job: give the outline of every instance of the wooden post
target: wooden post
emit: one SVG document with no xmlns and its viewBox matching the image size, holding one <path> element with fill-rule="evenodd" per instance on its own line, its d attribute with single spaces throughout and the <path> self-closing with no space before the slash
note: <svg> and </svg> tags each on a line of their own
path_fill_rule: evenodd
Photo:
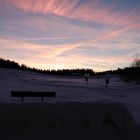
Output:
<svg viewBox="0 0 140 140">
<path fill-rule="evenodd" d="M 21 97 L 21 101 L 23 102 L 24 101 L 24 97 Z"/>
<path fill-rule="evenodd" d="M 43 99 L 45 98 L 41 97 L 42 102 L 45 100 Z"/>
<path fill-rule="evenodd" d="M 89 74 L 86 73 L 85 76 L 86 88 L 88 86 Z"/>
</svg>

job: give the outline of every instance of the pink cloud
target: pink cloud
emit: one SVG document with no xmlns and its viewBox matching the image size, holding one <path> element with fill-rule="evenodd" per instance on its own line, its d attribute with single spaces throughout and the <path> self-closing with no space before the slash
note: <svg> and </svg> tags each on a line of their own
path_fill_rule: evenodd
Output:
<svg viewBox="0 0 140 140">
<path fill-rule="evenodd" d="M 133 29 L 140 29 L 140 24 L 134 24 L 136 25 L 129 26 L 119 30 L 110 32 L 99 36 L 90 40 L 86 40 L 86 41 L 82 43 L 84 44 L 90 44 L 99 43 L 101 41 L 105 41 L 109 40 L 118 36 L 122 33 L 126 32 Z"/>
<path fill-rule="evenodd" d="M 39 52 L 37 56 L 38 57 L 42 57 L 40 56 L 47 58 L 51 58 L 56 57 L 62 54 L 67 52 L 68 51 L 73 50 L 79 47 L 83 47 L 84 45 L 91 44 L 95 44 L 101 42 L 99 41 L 104 41 L 109 40 L 117 36 L 126 31 L 136 28 L 140 26 L 139 24 L 138 24 L 134 26 L 130 26 L 120 30 L 112 32 L 110 32 L 106 34 L 99 36 L 93 39 L 88 40 L 84 40 L 79 43 L 63 45 L 53 45 L 53 48 L 52 45 L 38 45 L 25 42 L 25 41 L 29 41 L 27 40 L 20 41 L 16 40 L 16 41 L 5 39 L 0 39 L 0 42 L 1 46 L 4 46 L 6 43 L 8 47 L 8 50 L 10 48 L 14 50 L 21 49 L 32 51 L 37 51 Z M 104 49 L 107 47 L 104 45 L 97 45 L 96 49 Z M 58 39 L 56 38 L 47 38 L 49 39 Z M 65 37 L 63 38 L 57 38 L 60 39 L 64 39 Z M 31 38 L 32 41 L 32 39 L 34 40 L 36 38 Z M 37 38 L 39 39 L 43 39 L 43 38 Z M 8 45 L 9 43 L 9 47 Z"/>
<path fill-rule="evenodd" d="M 45 52 L 45 54 L 43 53 L 46 58 L 51 58 L 56 57 L 62 54 L 67 52 L 68 51 L 73 50 L 77 48 L 82 47 L 85 45 L 89 44 L 93 44 L 100 43 L 102 41 L 106 41 L 116 37 L 122 33 L 129 30 L 136 28 L 140 26 L 140 24 L 135 24 L 137 25 L 127 27 L 119 30 L 117 31 L 107 33 L 103 35 L 97 37 L 93 39 L 88 40 L 84 40 L 79 43 L 72 44 L 62 45 L 54 45 L 54 47 L 50 49 L 50 51 Z M 109 47 L 109 46 L 102 45 L 98 45 L 97 44 L 96 49 L 105 49 Z M 121 48 L 125 48 L 123 47 L 127 48 L 131 46 L 129 46 L 123 45 L 123 42 L 121 45 Z M 57 38 L 52 38 L 55 39 Z"/>
<path fill-rule="evenodd" d="M 74 53 L 78 55 L 68 55 L 67 57 L 63 57 L 64 52 L 66 54 L 70 51 L 75 50 L 75 52 L 77 48 L 89 46 L 96 46 L 96 49 L 105 50 L 111 46 L 104 44 L 108 41 L 113 41 L 113 39 L 117 39 L 122 37 L 130 31 L 135 29 L 140 30 L 139 18 L 136 14 L 134 16 L 135 10 L 130 11 L 126 14 L 121 14 L 117 11 L 113 11 L 113 5 L 109 7 L 108 6 L 100 8 L 98 7 L 99 5 L 98 0 L 92 0 L 84 5 L 81 5 L 77 8 L 73 8 L 78 4 L 79 0 L 61 0 L 61 4 L 59 0 L 6 0 L 9 4 L 9 6 L 13 5 L 26 12 L 41 13 L 34 17 L 25 17 L 25 19 L 15 22 L 20 24 L 22 24 L 23 29 L 18 28 L 12 26 L 6 27 L 8 30 L 12 30 L 16 32 L 22 32 L 28 34 L 28 30 L 23 30 L 27 27 L 34 30 L 48 32 L 48 34 L 35 34 L 35 36 L 33 31 L 33 35 L 24 39 L 20 38 L 20 39 L 13 40 L 9 40 L 4 38 L 0 38 L 0 55 L 3 56 L 7 53 L 9 57 L 13 57 L 20 62 L 27 64 L 30 66 L 37 66 L 43 68 L 53 68 L 58 67 L 71 68 L 75 67 L 80 68 L 86 67 L 87 62 L 92 69 L 92 63 L 95 70 L 94 65 L 97 65 L 96 69 L 110 69 L 130 62 L 131 59 L 127 59 L 130 57 L 124 56 L 107 56 L 103 57 L 99 56 L 92 56 L 90 57 L 86 55 L 84 56 L 79 55 L 78 52 Z M 38 18 L 40 14 L 48 15 L 51 13 L 55 14 L 58 19 L 62 16 L 70 19 L 76 19 L 87 21 L 94 21 L 100 23 L 106 24 L 119 25 L 120 29 L 118 30 L 108 31 L 110 26 L 106 27 L 100 32 L 98 28 L 83 26 L 83 28 L 79 25 L 75 24 L 70 20 L 66 22 L 62 20 L 58 20 L 53 17 L 53 20 L 47 19 L 47 15 L 45 19 L 45 16 Z M 50 44 L 43 45 L 35 44 L 31 41 L 41 41 L 43 40 L 62 40 L 62 42 L 57 45 L 48 45 Z M 112 47 L 119 47 L 127 49 L 131 44 L 127 44 L 120 43 L 119 46 L 115 45 Z M 24 58 L 23 60 L 18 58 L 20 54 L 23 54 Z M 80 36 L 73 35 L 72 32 L 78 33 Z M 48 29 L 54 34 L 50 36 Z M 71 38 L 74 43 L 68 43 Z M 19 54 L 14 53 L 18 50 Z M 77 41 L 73 40 L 75 39 L 80 39 Z M 129 41 L 134 44 L 133 42 L 134 40 Z M 58 30 L 58 33 L 54 32 Z M 86 50 L 89 52 L 91 50 Z"/>
<path fill-rule="evenodd" d="M 108 70 L 113 68 L 114 69 L 120 66 L 120 63 L 122 66 L 130 63 L 132 59 L 131 59 L 132 54 L 128 54 L 128 56 L 105 56 L 107 57 L 101 56 L 95 56 L 81 55 L 77 53 L 75 54 L 76 55 L 72 54 L 66 57 L 60 54 L 67 52 L 66 51 L 72 50 L 80 46 L 78 45 L 80 44 L 73 44 L 57 46 L 50 48 L 50 46 L 44 45 L 36 45 L 34 44 L 21 41 L 9 40 L 2 38 L 0 38 L 0 46 L 2 46 L 1 49 L 0 54 L 1 56 L 5 56 L 5 49 L 7 50 L 6 52 L 10 52 L 10 50 L 12 50 L 11 52 L 12 54 L 7 55 L 7 58 L 10 59 L 17 61 L 21 64 L 22 63 L 32 67 L 36 67 L 44 69 L 50 69 L 69 68 L 92 68 L 97 71 Z M 24 59 L 20 58 L 18 58 L 17 52 L 18 50 L 18 54 L 25 58 Z M 23 54 L 23 48 L 25 52 Z M 36 54 L 35 52 L 36 50 Z M 16 55 L 15 53 L 16 51 Z"/>
<path fill-rule="evenodd" d="M 34 51 L 32 50 L 39 51 L 41 49 L 45 48 L 44 47 L 40 45 L 37 45 L 28 43 L 18 40 L 12 40 L 4 38 L 0 38 L 0 45 L 2 50 L 2 48 L 5 49 L 14 49 L 12 50 L 16 49 L 15 50 L 19 49 L 23 49 L 29 51 Z"/>
<path fill-rule="evenodd" d="M 78 19 L 88 21 L 93 21 L 106 24 L 120 25 L 122 26 L 131 25 L 139 21 L 140 20 L 139 16 L 135 15 L 135 13 L 137 9 L 133 9 L 126 13 L 122 15 L 117 11 L 112 10 L 115 6 L 115 4 L 113 4 L 107 7 L 108 6 L 105 6 L 99 7 L 100 4 L 98 0 L 90 1 L 86 1 L 88 2 L 82 5 L 79 5 L 79 7 L 76 7 L 79 1 L 80 0 L 70 0 L 72 1 L 66 0 L 45 0 L 47 1 L 41 0 L 36 0 L 38 1 L 30 0 L 23 0 L 25 1 L 17 0 L 8 0 L 10 5 L 11 3 L 13 4 L 19 8 L 27 12 L 35 12 L 45 14 L 53 13 L 57 15 L 66 17 L 74 19 Z"/>
</svg>

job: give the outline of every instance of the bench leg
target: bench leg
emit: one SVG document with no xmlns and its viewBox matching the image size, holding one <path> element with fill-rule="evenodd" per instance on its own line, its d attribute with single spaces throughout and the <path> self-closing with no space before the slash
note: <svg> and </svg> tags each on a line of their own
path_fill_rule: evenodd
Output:
<svg viewBox="0 0 140 140">
<path fill-rule="evenodd" d="M 24 97 L 21 97 L 21 101 L 23 102 L 24 101 Z"/>
<path fill-rule="evenodd" d="M 41 99 L 42 103 L 44 100 L 44 98 L 42 96 Z"/>
</svg>

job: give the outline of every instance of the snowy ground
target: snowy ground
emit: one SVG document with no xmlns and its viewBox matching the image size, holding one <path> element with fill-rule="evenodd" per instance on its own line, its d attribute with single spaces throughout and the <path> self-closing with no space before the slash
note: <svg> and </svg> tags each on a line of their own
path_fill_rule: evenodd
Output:
<svg viewBox="0 0 140 140">
<path fill-rule="evenodd" d="M 45 103 L 63 102 L 67 102 L 71 101 L 76 102 L 92 102 L 96 101 L 105 102 L 113 102 L 121 103 L 125 104 L 130 111 L 133 115 L 136 123 L 140 123 L 140 85 L 136 85 L 132 83 L 128 84 L 120 80 L 121 79 L 117 76 L 112 76 L 110 79 L 110 84 L 107 88 L 106 86 L 104 77 L 91 77 L 89 78 L 88 87 L 86 87 L 85 81 L 84 77 L 80 77 L 58 76 L 54 76 L 46 75 L 30 72 L 14 70 L 0 69 L 0 103 L 21 103 L 21 100 L 18 98 L 11 98 L 11 90 L 35 91 L 56 91 L 56 97 L 54 98 L 45 98 Z M 41 103 L 40 98 L 25 98 L 25 103 Z"/>
</svg>

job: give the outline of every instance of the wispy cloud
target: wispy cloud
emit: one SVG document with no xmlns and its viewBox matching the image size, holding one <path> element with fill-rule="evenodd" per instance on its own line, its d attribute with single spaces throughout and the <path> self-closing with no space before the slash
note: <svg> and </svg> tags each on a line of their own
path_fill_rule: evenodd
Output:
<svg viewBox="0 0 140 140">
<path fill-rule="evenodd" d="M 42 68 L 84 68 L 82 67 L 91 68 L 98 70 L 112 69 L 119 67 L 128 65 L 132 59 L 130 56 L 136 52 L 140 44 L 139 40 L 140 34 L 140 15 L 139 17 L 140 9 L 140 0 L 134 0 L 133 1 L 127 0 L 124 1 L 120 0 L 115 1 L 113 0 L 23 0 L 0 0 L 0 48 L 0 56 L 6 58 L 13 59 L 22 63 L 24 63 L 30 66 Z"/>
<path fill-rule="evenodd" d="M 131 26 L 129 26 L 119 30 L 110 32 L 95 38 L 90 40 L 88 40 L 84 42 L 85 44 L 90 43 L 91 44 L 92 43 L 96 43 L 97 42 L 109 40 L 115 37 L 116 37 L 122 33 L 133 29 L 140 29 L 140 24 L 139 23 Z"/>
<path fill-rule="evenodd" d="M 105 5 L 102 5 L 102 2 L 99 0 L 86 0 L 88 1 L 82 0 L 84 1 L 80 0 L 49 0 L 43 1 L 45 0 L 36 0 L 38 1 L 30 0 L 23 0 L 25 1 L 17 0 L 8 0 L 10 6 L 10 4 L 12 4 L 23 10 L 27 12 L 34 12 L 38 13 L 47 14 L 53 13 L 57 15 L 62 16 L 69 18 L 83 20 L 88 21 L 92 21 L 106 24 L 123 25 L 131 25 L 134 23 L 139 22 L 140 19 L 138 13 L 139 5 L 137 5 L 134 7 L 127 7 L 123 6 L 127 1 L 125 3 L 123 2 L 122 1 L 122 5 L 119 5 L 120 0 L 119 1 L 118 3 L 113 1 Z M 116 9 L 117 5 L 118 6 L 122 7 L 123 15 L 121 14 L 122 12 L 118 11 Z M 136 4 L 140 4 L 138 0 Z"/>
</svg>

